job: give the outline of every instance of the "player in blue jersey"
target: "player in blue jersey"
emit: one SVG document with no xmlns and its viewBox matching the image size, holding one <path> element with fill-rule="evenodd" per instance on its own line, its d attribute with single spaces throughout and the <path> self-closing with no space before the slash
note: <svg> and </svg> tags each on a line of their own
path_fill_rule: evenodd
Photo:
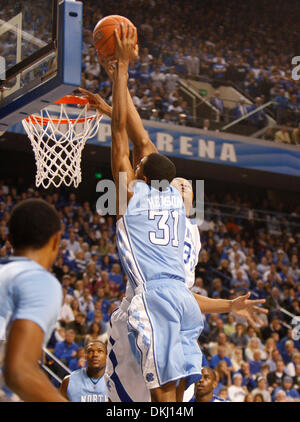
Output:
<svg viewBox="0 0 300 422">
<path fill-rule="evenodd" d="M 116 35 L 117 46 L 115 55 L 118 61 L 114 75 L 113 91 L 111 164 L 113 175 L 117 190 L 117 239 L 119 252 L 123 265 L 129 276 L 129 281 L 135 294 L 128 309 L 128 317 L 131 345 L 137 359 L 140 362 L 145 382 L 150 392 L 152 401 L 181 401 L 178 392 L 184 388 L 183 379 L 192 374 L 201 374 L 201 365 L 197 340 L 203 326 L 203 322 L 199 308 L 191 293 L 185 286 L 185 272 L 182 258 L 186 224 L 185 210 L 181 196 L 177 190 L 169 186 L 161 189 L 151 186 L 151 182 L 166 180 L 170 183 L 175 176 L 175 167 L 169 159 L 157 153 L 153 153 L 142 159 L 135 173 L 130 162 L 127 129 L 127 86 L 129 61 L 134 57 L 133 41 L 135 36 L 135 30 L 130 29 L 127 38 L 123 26 L 121 39 Z M 126 203 L 121 203 L 119 196 L 122 187 L 127 195 Z M 120 172 L 126 173 L 127 181 L 122 180 Z"/>
<path fill-rule="evenodd" d="M 57 320 L 62 303 L 62 291 L 60 283 L 49 272 L 56 258 L 59 246 L 61 233 L 61 224 L 59 216 L 53 207 L 43 200 L 29 199 L 19 203 L 12 211 L 8 226 L 9 232 L 9 238 L 14 250 L 14 257 L 0 260 L 0 355 L 2 350 L 4 364 L 3 369 L 4 381 L 7 387 L 13 391 L 24 401 L 66 401 L 51 383 L 38 364 L 42 351 L 42 346 L 48 342 Z"/>
<path fill-rule="evenodd" d="M 86 362 L 86 367 L 77 370 L 66 376 L 62 382 L 60 389 L 62 395 L 72 402 L 106 402 L 107 400 L 106 385 L 105 387 L 104 373 L 106 364 L 107 352 L 106 346 L 102 341 L 95 340 L 88 343 L 85 348 Z"/>
<path fill-rule="evenodd" d="M 202 370 L 202 379 L 196 382 L 194 388 L 194 394 L 190 402 L 229 402 L 229 400 L 225 400 L 213 394 L 214 387 L 215 389 L 217 385 L 217 380 L 215 372 L 211 368 L 207 367 L 203 367 Z"/>
</svg>

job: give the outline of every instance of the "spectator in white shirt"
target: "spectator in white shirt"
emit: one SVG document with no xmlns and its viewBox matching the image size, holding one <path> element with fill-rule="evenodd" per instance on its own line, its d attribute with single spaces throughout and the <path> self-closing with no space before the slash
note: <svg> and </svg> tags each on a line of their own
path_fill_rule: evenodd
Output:
<svg viewBox="0 0 300 422">
<path fill-rule="evenodd" d="M 160 66 L 156 65 L 154 70 L 155 71 L 151 72 L 150 77 L 152 82 L 152 86 L 158 88 L 162 88 L 165 80 L 165 76 L 160 70 Z"/>
<path fill-rule="evenodd" d="M 297 351 L 292 354 L 292 362 L 289 362 L 286 367 L 286 374 L 291 377 L 295 377 L 296 375 L 296 366 L 299 365 L 300 365 L 300 352 Z"/>
<path fill-rule="evenodd" d="M 187 70 L 189 76 L 197 76 L 199 75 L 200 67 L 200 61 L 198 56 L 197 56 L 195 51 L 192 51 L 191 55 L 187 56 L 185 62 Z"/>
<path fill-rule="evenodd" d="M 269 270 L 270 266 L 267 262 L 267 258 L 266 257 L 262 257 L 261 260 L 260 264 L 258 264 L 257 269 L 258 272 L 262 275 L 267 271 Z"/>
<path fill-rule="evenodd" d="M 132 98 L 133 104 L 134 102 L 135 107 L 139 108 L 141 104 L 141 99 L 136 95 L 134 90 L 132 89 L 131 88 L 130 93 Z"/>
<path fill-rule="evenodd" d="M 280 283 L 282 282 L 280 275 L 279 275 L 276 270 L 276 266 L 277 265 L 273 264 L 269 267 L 271 268 L 265 272 L 263 276 L 263 280 L 265 281 L 269 280 L 268 281 Z"/>
<path fill-rule="evenodd" d="M 90 62 L 86 63 L 86 67 L 85 70 L 87 74 L 92 74 L 94 77 L 98 78 L 100 74 L 100 70 L 101 70 L 99 63 L 95 61 L 95 59 L 93 55 L 90 59 Z"/>
<path fill-rule="evenodd" d="M 80 312 L 87 314 L 89 312 L 94 310 L 94 306 L 91 294 L 90 293 L 89 289 L 84 289 L 83 295 L 78 298 L 79 308 Z"/>
<path fill-rule="evenodd" d="M 165 87 L 168 93 L 170 93 L 176 90 L 178 81 L 179 80 L 179 76 L 176 74 L 175 73 L 174 67 L 170 67 L 169 71 L 165 76 Z"/>
<path fill-rule="evenodd" d="M 268 390 L 267 389 L 267 382 L 265 377 L 259 375 L 257 378 L 257 388 L 256 388 L 251 392 L 254 397 L 256 394 L 260 394 L 263 396 L 264 402 L 271 402 L 271 396 Z"/>
<path fill-rule="evenodd" d="M 248 276 L 246 272 L 241 266 L 238 261 L 233 264 L 233 262 L 230 266 L 230 270 L 232 274 L 233 278 L 237 278 L 237 273 L 240 272 L 241 272 L 242 278 L 244 280 L 247 282 L 249 282 Z"/>
<path fill-rule="evenodd" d="M 201 277 L 197 277 L 194 285 L 191 289 L 191 291 L 202 296 L 203 296 L 207 297 L 208 295 L 207 291 L 203 288 L 203 279 Z"/>
<path fill-rule="evenodd" d="M 202 130 L 210 130 L 210 121 L 209 119 L 205 119 L 203 123 L 203 127 Z"/>
<path fill-rule="evenodd" d="M 84 253 L 84 258 L 87 262 L 90 261 L 91 257 L 91 252 L 89 250 L 89 244 L 86 242 L 82 243 L 82 246 L 81 246 Z"/>
<path fill-rule="evenodd" d="M 67 241 L 67 250 L 71 251 L 73 253 L 74 257 L 78 251 L 81 250 L 81 247 L 79 243 L 76 239 L 76 235 L 72 232 L 71 232 L 68 240 Z"/>
<path fill-rule="evenodd" d="M 237 373 L 233 375 L 233 385 L 231 385 L 228 389 L 228 394 L 230 401 L 235 402 L 243 402 L 247 391 L 246 392 L 246 387 L 242 387 L 242 375 L 239 373 Z"/>
<path fill-rule="evenodd" d="M 239 249 L 239 244 L 237 243 L 235 243 L 232 248 L 232 249 L 229 253 L 229 259 L 231 262 L 235 260 L 236 255 L 240 256 L 239 257 L 239 263 L 241 264 L 245 262 L 246 258 L 245 254 Z"/>
<path fill-rule="evenodd" d="M 62 325 L 74 321 L 75 317 L 71 307 L 70 304 L 73 299 L 73 297 L 72 296 L 67 294 L 65 288 L 63 288 L 63 303 L 59 313 L 58 320 Z"/>
</svg>

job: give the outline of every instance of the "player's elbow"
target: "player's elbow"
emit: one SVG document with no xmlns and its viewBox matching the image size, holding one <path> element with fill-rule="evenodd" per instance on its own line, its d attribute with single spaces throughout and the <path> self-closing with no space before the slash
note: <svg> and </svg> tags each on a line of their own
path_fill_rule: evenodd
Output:
<svg viewBox="0 0 300 422">
<path fill-rule="evenodd" d="M 12 366 L 4 366 L 3 371 L 4 381 L 6 386 L 14 392 L 18 393 L 23 390 L 24 376 L 22 369 L 16 367 L 11 365 Z"/>
<path fill-rule="evenodd" d="M 26 363 L 24 359 L 20 361 L 17 359 L 6 362 L 4 366 L 3 371 L 4 380 L 7 387 L 21 396 L 24 390 L 28 387 L 28 381 L 36 376 L 36 372 L 38 368 L 38 364 L 30 363 Z"/>
<path fill-rule="evenodd" d="M 140 138 L 139 141 L 139 146 L 142 148 L 146 148 L 149 144 L 149 142 L 151 142 L 147 131 L 144 131 L 144 132 Z"/>
</svg>

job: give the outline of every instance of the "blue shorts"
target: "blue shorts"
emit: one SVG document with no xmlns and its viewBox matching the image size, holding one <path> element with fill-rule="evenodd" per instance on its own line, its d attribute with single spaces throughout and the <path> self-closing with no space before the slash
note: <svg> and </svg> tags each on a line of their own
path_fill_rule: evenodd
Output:
<svg viewBox="0 0 300 422">
<path fill-rule="evenodd" d="M 169 382 L 196 375 L 197 380 L 201 378 L 202 354 L 197 341 L 203 328 L 204 324 L 201 312 L 195 299 L 183 282 L 176 280 L 156 280 L 147 283 L 146 292 L 135 295 L 128 309 L 128 317 L 129 339 L 131 348 L 139 363 L 148 389 L 156 388 Z"/>
</svg>

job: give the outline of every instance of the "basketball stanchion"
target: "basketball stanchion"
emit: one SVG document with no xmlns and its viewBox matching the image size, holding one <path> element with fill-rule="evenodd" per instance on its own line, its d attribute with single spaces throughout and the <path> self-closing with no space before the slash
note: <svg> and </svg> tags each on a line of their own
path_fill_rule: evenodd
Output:
<svg viewBox="0 0 300 422">
<path fill-rule="evenodd" d="M 68 95 L 53 103 L 59 106 L 59 112 L 54 114 L 47 107 L 41 110 L 39 114 L 33 114 L 22 121 L 23 126 L 30 140 L 34 152 L 37 169 L 36 178 L 36 187 L 42 186 L 46 189 L 52 184 L 57 188 L 63 183 L 67 186 L 71 186 L 78 187 L 81 181 L 81 160 L 82 152 L 87 140 L 94 137 L 98 132 L 102 115 L 101 113 L 91 114 L 89 111 L 89 100 L 76 96 Z M 77 118 L 70 118 L 67 105 L 75 105 L 79 106 L 76 110 Z"/>
</svg>

